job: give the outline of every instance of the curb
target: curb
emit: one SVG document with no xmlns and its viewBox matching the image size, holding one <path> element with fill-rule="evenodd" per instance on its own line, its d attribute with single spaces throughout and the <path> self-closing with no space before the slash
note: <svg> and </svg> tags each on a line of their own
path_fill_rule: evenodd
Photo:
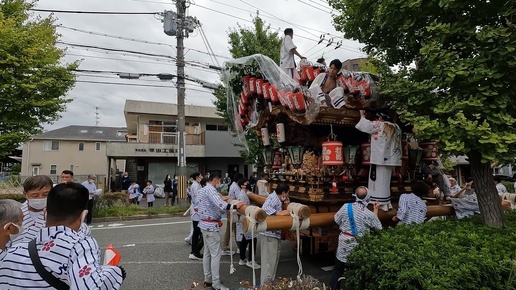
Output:
<svg viewBox="0 0 516 290">
<path fill-rule="evenodd" d="M 177 213 L 173 214 L 168 214 L 146 215 L 139 215 L 127 216 L 109 217 L 105 217 L 93 218 L 92 221 L 97 223 L 100 222 L 122 221 L 142 220 L 151 219 L 167 218 L 178 217 L 183 217 L 183 213 Z"/>
</svg>

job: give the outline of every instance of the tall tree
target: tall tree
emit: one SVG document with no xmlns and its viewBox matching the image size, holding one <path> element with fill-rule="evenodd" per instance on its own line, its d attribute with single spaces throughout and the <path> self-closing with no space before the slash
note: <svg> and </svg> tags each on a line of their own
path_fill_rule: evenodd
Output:
<svg viewBox="0 0 516 290">
<path fill-rule="evenodd" d="M 516 155 L 516 45 L 516 2 L 503 0 L 480 1 L 430 0 L 426 1 L 414 0 L 398 1 L 394 0 L 376 1 L 329 0 L 330 5 L 341 13 L 334 18 L 335 27 L 344 32 L 346 37 L 355 39 L 365 44 L 365 50 L 384 61 L 379 89 L 391 98 L 390 104 L 404 120 L 413 124 L 419 137 L 437 139 L 441 150 L 454 154 L 467 154 L 484 224 L 496 227 L 504 227 L 505 221 L 493 180 L 490 164 L 495 160 L 513 162 Z M 394 65 L 398 67 L 395 73 L 388 68 Z"/>
<path fill-rule="evenodd" d="M 238 28 L 230 28 L 228 35 L 229 50 L 233 59 L 248 56 L 255 54 L 262 54 L 268 56 L 279 64 L 281 40 L 277 32 L 273 32 L 269 25 L 265 24 L 258 14 L 252 19 L 253 27 L 247 27 L 238 25 Z M 263 147 L 260 136 L 253 130 L 249 130 L 245 136 L 249 150 L 240 150 L 240 154 L 247 164 L 255 164 L 258 168 L 263 168 L 263 160 L 260 158 Z M 233 131 L 235 131 L 234 127 L 228 114 L 227 103 L 227 97 L 225 93 L 225 89 L 220 89 L 215 92 L 216 99 L 214 103 L 217 109 L 219 115 L 223 117 L 230 126 Z"/>
<path fill-rule="evenodd" d="M 64 96 L 73 86 L 75 81 L 73 70 L 77 67 L 77 63 L 67 64 L 62 63 L 64 51 L 56 48 L 55 44 L 59 36 L 56 32 L 53 18 L 40 18 L 30 17 L 28 10 L 34 6 L 33 2 L 22 0 L 5 0 L 0 3 L 0 107 L 2 111 L 0 115 L 0 157 L 10 152 L 29 137 L 42 131 L 42 125 L 56 120 L 60 117 L 59 113 L 65 111 L 65 104 L 69 102 Z"/>
</svg>

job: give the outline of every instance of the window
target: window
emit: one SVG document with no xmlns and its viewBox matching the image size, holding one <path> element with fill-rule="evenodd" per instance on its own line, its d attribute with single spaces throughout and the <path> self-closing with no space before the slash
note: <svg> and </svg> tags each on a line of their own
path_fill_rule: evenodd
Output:
<svg viewBox="0 0 516 290">
<path fill-rule="evenodd" d="M 78 145 L 78 150 L 80 151 L 84 151 L 84 142 L 79 142 Z"/>
<path fill-rule="evenodd" d="M 70 165 L 70 171 L 72 171 L 73 173 L 74 169 L 74 165 L 72 165 L 74 164 Z"/>
<path fill-rule="evenodd" d="M 360 68 L 358 64 L 353 64 L 353 70 L 356 71 L 360 71 Z"/>
<path fill-rule="evenodd" d="M 53 164 L 51 165 L 50 166 L 50 175 L 53 175 L 57 174 L 57 165 Z"/>
<path fill-rule="evenodd" d="M 227 125 L 218 125 L 210 124 L 206 124 L 206 130 L 211 131 L 228 131 L 228 129 L 229 129 Z"/>
<path fill-rule="evenodd" d="M 206 130 L 213 131 L 217 131 L 217 125 L 206 124 Z"/>
<path fill-rule="evenodd" d="M 43 144 L 43 150 L 48 151 L 58 151 L 59 149 L 59 141 L 44 141 Z"/>
<path fill-rule="evenodd" d="M 32 175 L 35 176 L 39 175 L 40 169 L 40 167 L 38 166 L 33 166 L 32 169 Z"/>
<path fill-rule="evenodd" d="M 96 151 L 100 151 L 101 149 L 101 143 L 100 142 L 96 142 L 95 145 L 95 149 Z"/>
</svg>

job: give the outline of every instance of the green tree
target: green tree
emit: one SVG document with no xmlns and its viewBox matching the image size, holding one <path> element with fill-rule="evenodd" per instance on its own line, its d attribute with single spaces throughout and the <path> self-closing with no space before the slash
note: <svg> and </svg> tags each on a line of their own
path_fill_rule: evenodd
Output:
<svg viewBox="0 0 516 290">
<path fill-rule="evenodd" d="M 253 19 L 253 27 L 246 27 L 238 25 L 238 28 L 230 28 L 228 35 L 229 50 L 233 58 L 238 58 L 258 54 L 266 55 L 279 64 L 281 40 L 277 32 L 271 30 L 270 25 L 266 25 L 257 14 Z M 245 135 L 248 145 L 249 150 L 243 148 L 240 153 L 245 162 L 249 164 L 254 164 L 259 168 L 263 168 L 262 151 L 263 147 L 261 139 L 255 130 L 249 130 Z M 214 103 L 220 116 L 222 116 L 231 128 L 234 133 L 234 126 L 228 114 L 226 90 L 223 87 L 215 92 L 216 99 Z M 234 144 L 237 146 L 244 147 L 239 144 Z"/>
<path fill-rule="evenodd" d="M 365 50 L 384 62 L 379 89 L 386 95 L 391 97 L 390 106 L 398 112 L 403 120 L 413 124 L 420 138 L 437 140 L 441 150 L 455 155 L 464 154 L 468 156 L 484 224 L 496 227 L 504 227 L 505 221 L 493 180 L 490 163 L 495 160 L 513 161 L 516 153 L 516 62 L 516 2 L 496 0 L 489 1 L 419 0 L 397 1 L 393 0 L 375 1 L 329 0 L 330 5 L 341 13 L 334 18 L 335 27 L 344 32 L 346 37 L 355 39 L 365 44 Z M 395 73 L 388 67 L 394 65 L 398 66 Z"/>
<path fill-rule="evenodd" d="M 73 72 L 77 64 L 63 64 L 64 51 L 54 46 L 59 36 L 56 32 L 53 17 L 41 18 L 30 17 L 28 10 L 33 7 L 34 3 L 23 0 L 5 0 L 0 3 L 0 107 L 2 111 L 0 115 L 0 157 L 10 152 L 29 137 L 42 131 L 42 125 L 57 120 L 65 109 L 65 104 L 69 102 L 64 96 L 74 85 L 75 79 Z"/>
</svg>

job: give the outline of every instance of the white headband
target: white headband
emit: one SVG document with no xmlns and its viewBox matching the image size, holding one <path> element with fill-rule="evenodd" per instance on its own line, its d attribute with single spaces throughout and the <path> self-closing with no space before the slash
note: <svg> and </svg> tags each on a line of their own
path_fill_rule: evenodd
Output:
<svg viewBox="0 0 516 290">
<path fill-rule="evenodd" d="M 356 202 L 359 202 L 366 206 L 368 205 L 368 201 L 371 197 L 371 195 L 367 187 L 363 186 L 359 186 L 355 191 L 355 194 L 352 195 L 355 196 L 356 200 Z M 359 198 L 357 192 L 360 188 L 365 188 L 366 190 L 366 196 L 362 199 Z"/>
</svg>

